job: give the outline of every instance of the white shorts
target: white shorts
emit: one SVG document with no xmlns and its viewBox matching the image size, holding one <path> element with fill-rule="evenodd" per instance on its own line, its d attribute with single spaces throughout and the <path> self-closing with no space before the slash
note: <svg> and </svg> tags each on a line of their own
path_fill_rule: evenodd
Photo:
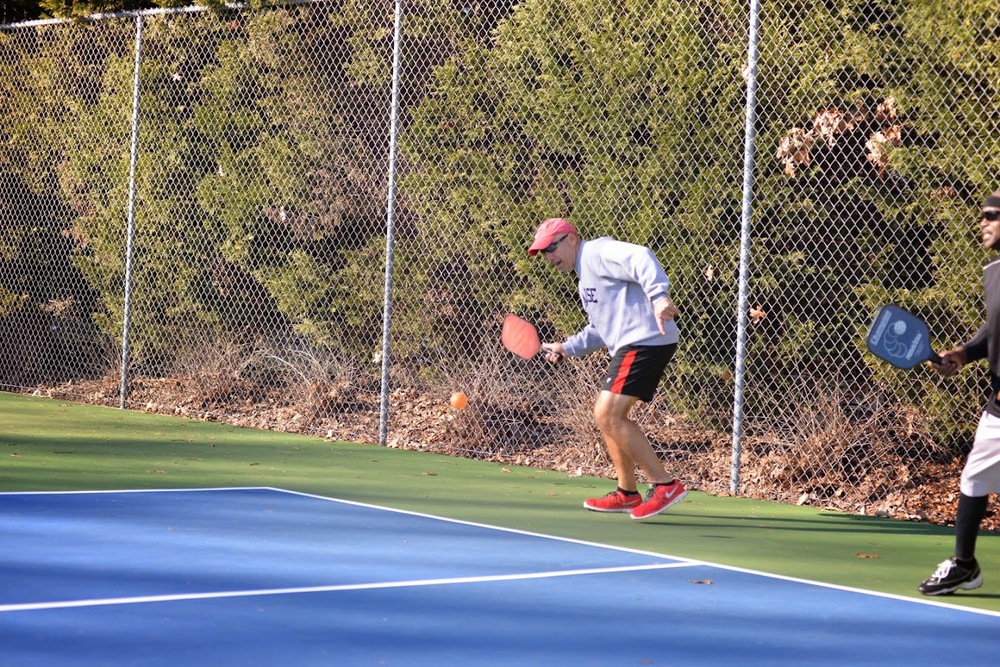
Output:
<svg viewBox="0 0 1000 667">
<path fill-rule="evenodd" d="M 961 477 L 960 491 L 965 495 L 973 497 L 985 496 L 991 493 L 1000 493 L 1000 418 L 984 412 L 978 424 L 972 449 L 965 464 Z"/>
</svg>

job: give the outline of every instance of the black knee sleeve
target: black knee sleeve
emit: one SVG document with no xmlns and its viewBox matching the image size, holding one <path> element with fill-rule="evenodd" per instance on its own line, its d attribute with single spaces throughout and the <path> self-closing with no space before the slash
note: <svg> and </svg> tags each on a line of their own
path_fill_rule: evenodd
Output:
<svg viewBox="0 0 1000 667">
<path fill-rule="evenodd" d="M 989 496 L 974 497 L 960 494 L 956 517 L 956 545 L 955 556 L 961 560 L 970 560 L 974 558 L 976 539 L 978 535 L 979 526 L 986 513 Z"/>
</svg>

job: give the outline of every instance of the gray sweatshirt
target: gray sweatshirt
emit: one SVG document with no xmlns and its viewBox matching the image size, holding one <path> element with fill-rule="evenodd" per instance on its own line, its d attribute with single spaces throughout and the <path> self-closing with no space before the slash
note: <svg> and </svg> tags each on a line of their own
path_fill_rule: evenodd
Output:
<svg viewBox="0 0 1000 667">
<path fill-rule="evenodd" d="M 564 341 L 566 355 L 574 357 L 584 356 L 605 345 L 613 356 L 619 348 L 626 345 L 665 345 L 677 342 L 679 334 L 677 326 L 673 320 L 664 323 L 665 334 L 660 333 L 652 305 L 655 300 L 668 295 L 669 281 L 660 263 L 649 248 L 604 237 L 582 242 L 578 251 L 575 269 L 579 277 L 579 293 L 589 321 L 587 326 Z"/>
<path fill-rule="evenodd" d="M 986 320 L 974 336 L 963 345 L 966 352 L 966 364 L 984 358 L 988 358 L 991 380 L 991 391 L 985 410 L 994 416 L 1000 417 L 1000 258 L 995 258 L 984 267 L 983 284 L 985 299 Z"/>
</svg>

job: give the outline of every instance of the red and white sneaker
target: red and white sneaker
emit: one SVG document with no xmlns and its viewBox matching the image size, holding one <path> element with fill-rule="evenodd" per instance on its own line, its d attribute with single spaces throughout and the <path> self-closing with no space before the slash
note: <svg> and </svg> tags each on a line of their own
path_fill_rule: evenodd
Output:
<svg viewBox="0 0 1000 667">
<path fill-rule="evenodd" d="M 639 520 L 648 518 L 660 513 L 683 499 L 686 495 L 686 489 L 680 481 L 675 479 L 671 484 L 659 484 L 652 487 L 643 502 L 630 511 L 631 519 Z"/>
<path fill-rule="evenodd" d="M 638 494 L 630 495 L 624 493 L 617 489 L 601 497 L 588 499 L 584 501 L 583 505 L 587 510 L 602 512 L 629 512 L 640 505 L 642 501 L 642 497 Z"/>
</svg>

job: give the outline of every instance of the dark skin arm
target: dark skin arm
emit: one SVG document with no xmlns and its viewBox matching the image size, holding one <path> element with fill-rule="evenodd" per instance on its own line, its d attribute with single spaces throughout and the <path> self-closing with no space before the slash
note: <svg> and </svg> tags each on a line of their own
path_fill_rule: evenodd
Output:
<svg viewBox="0 0 1000 667">
<path fill-rule="evenodd" d="M 966 361 L 966 352 L 964 348 L 958 347 L 943 352 L 939 355 L 942 361 L 939 365 L 932 362 L 927 362 L 934 370 L 943 376 L 948 377 L 953 376 Z"/>
</svg>

